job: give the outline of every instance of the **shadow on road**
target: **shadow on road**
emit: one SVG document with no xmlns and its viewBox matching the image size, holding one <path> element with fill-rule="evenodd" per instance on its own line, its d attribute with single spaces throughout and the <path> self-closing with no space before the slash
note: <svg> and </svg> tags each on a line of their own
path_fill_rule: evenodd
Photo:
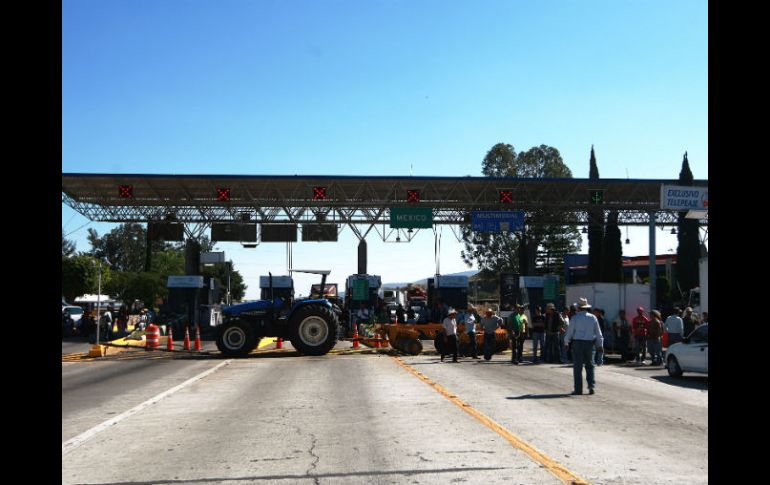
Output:
<svg viewBox="0 0 770 485">
<path fill-rule="evenodd" d="M 651 376 L 651 378 L 663 383 L 679 387 L 681 387 L 708 391 L 708 376 L 694 375 L 686 375 L 680 378 L 676 378 L 669 376 Z"/>
<path fill-rule="evenodd" d="M 571 393 L 564 393 L 562 394 L 531 394 L 513 397 L 507 397 L 506 399 L 510 400 L 533 399 L 543 399 L 564 398 L 571 397 Z"/>
</svg>

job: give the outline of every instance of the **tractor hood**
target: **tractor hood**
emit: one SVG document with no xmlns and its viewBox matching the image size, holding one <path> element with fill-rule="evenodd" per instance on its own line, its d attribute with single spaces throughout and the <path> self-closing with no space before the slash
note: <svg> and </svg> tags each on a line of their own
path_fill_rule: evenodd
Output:
<svg viewBox="0 0 770 485">
<path fill-rule="evenodd" d="M 257 300 L 259 301 L 249 302 L 223 307 L 222 312 L 223 314 L 232 315 L 237 315 L 246 312 L 265 312 L 272 306 L 270 300 Z M 276 301 L 278 307 L 282 302 L 281 298 L 277 298 Z"/>
</svg>

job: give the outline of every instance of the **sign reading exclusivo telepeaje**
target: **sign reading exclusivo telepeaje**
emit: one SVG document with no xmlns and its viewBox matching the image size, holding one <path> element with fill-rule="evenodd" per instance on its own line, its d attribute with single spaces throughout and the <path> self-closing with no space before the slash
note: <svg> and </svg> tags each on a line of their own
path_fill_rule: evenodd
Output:
<svg viewBox="0 0 770 485">
<path fill-rule="evenodd" d="M 696 210 L 708 210 L 708 187 L 686 186 L 661 185 L 661 209 L 681 211 Z"/>
</svg>

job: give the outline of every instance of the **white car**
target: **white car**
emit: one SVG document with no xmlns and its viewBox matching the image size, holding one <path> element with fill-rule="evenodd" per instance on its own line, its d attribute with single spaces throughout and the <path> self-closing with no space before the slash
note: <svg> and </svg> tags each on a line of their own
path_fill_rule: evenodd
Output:
<svg viewBox="0 0 770 485">
<path fill-rule="evenodd" d="M 71 318 L 76 326 L 79 325 L 79 322 L 84 312 L 82 308 L 77 306 L 66 306 L 62 308 L 62 315 Z"/>
<path fill-rule="evenodd" d="M 682 342 L 671 345 L 667 350 L 666 365 L 669 375 L 673 377 L 681 377 L 684 372 L 691 372 L 708 374 L 708 324 L 703 324 L 696 328 L 688 337 L 684 338 Z"/>
</svg>

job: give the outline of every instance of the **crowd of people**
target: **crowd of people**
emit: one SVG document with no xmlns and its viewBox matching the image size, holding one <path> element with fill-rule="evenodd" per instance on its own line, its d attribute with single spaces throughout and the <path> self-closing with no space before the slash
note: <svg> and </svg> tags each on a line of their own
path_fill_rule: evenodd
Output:
<svg viewBox="0 0 770 485">
<path fill-rule="evenodd" d="M 666 333 L 669 345 L 682 341 L 683 336 L 689 335 L 697 326 L 708 322 L 708 315 L 705 311 L 701 321 L 689 306 L 683 311 L 677 308 L 664 320 L 659 310 L 655 309 L 648 314 L 642 306 L 636 309 L 637 315 L 629 322 L 624 310 L 620 310 L 618 316 L 612 323 L 608 323 L 603 309 L 592 307 L 585 297 L 559 313 L 553 303 L 547 303 L 544 313 L 539 306 L 535 307 L 530 323 L 523 305 L 516 305 L 515 312 L 505 319 L 497 316 L 492 308 L 487 308 L 482 318 L 471 304 L 464 316 L 465 331 L 468 335 L 470 358 L 479 359 L 476 344 L 476 332 L 483 331 L 483 354 L 485 360 L 490 360 L 494 351 L 496 330 L 502 328 L 507 332 L 511 350 L 511 363 L 518 366 L 522 361 L 523 347 L 529 329 L 532 337 L 532 363 L 573 363 L 574 389 L 572 394 L 582 394 L 582 368 L 586 368 L 586 378 L 589 394 L 595 394 L 595 382 L 594 367 L 604 365 L 605 345 L 619 352 L 624 362 L 632 349 L 636 364 L 644 364 L 649 353 L 652 365 L 663 365 L 663 338 Z M 453 364 L 458 362 L 458 311 L 448 306 L 441 321 L 445 338 L 440 361 L 451 355 Z M 441 311 L 442 303 L 436 307 Z"/>
<path fill-rule="evenodd" d="M 99 341 L 105 341 L 127 336 L 130 330 L 144 330 L 148 324 L 154 322 L 155 313 L 143 307 L 134 321 L 133 329 L 130 324 L 131 319 L 128 308 L 124 305 L 116 310 L 114 305 L 108 304 L 99 316 Z M 67 314 L 63 314 L 62 326 L 68 329 L 67 335 L 75 335 L 94 338 L 97 331 L 97 324 L 96 311 L 88 309 L 83 311 L 80 321 L 76 322 Z"/>
</svg>

